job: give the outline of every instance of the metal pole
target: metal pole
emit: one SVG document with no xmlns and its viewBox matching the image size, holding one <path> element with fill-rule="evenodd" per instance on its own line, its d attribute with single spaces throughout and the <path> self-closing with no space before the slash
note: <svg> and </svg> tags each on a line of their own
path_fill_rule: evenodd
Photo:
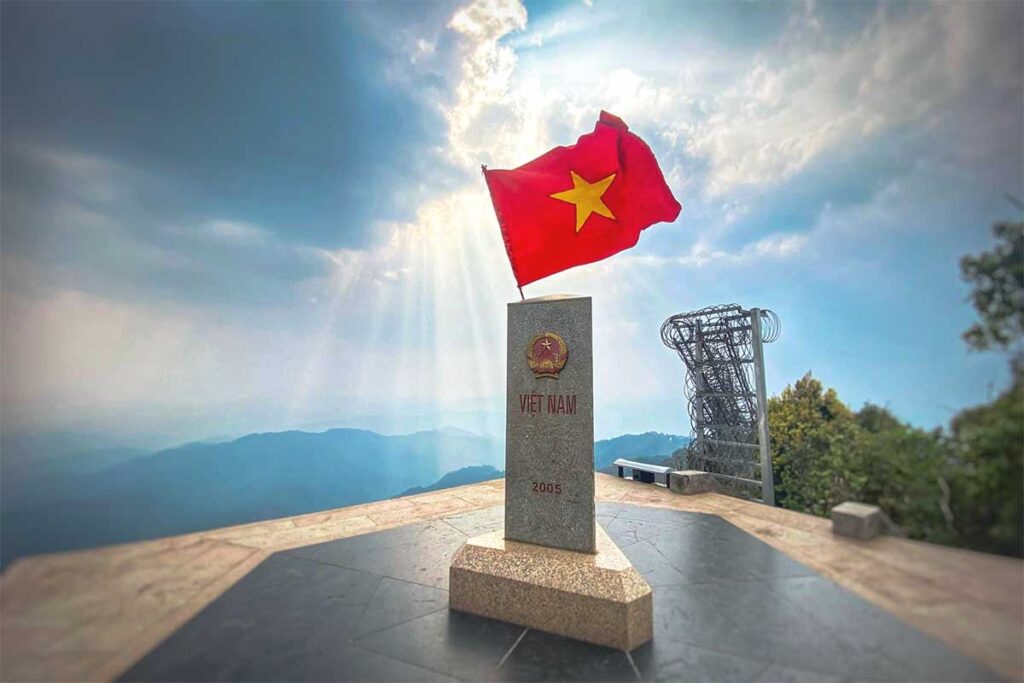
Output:
<svg viewBox="0 0 1024 683">
<path fill-rule="evenodd" d="M 694 428 L 698 442 L 704 439 L 703 426 L 704 421 L 703 408 L 704 394 L 706 387 L 704 373 L 704 349 L 703 336 L 701 322 L 698 320 L 695 327 L 695 335 L 696 345 L 695 349 L 696 367 L 696 373 L 695 377 L 696 389 L 694 400 L 695 406 L 695 421 Z"/>
<path fill-rule="evenodd" d="M 775 503 L 774 488 L 767 415 L 767 402 L 761 324 L 761 309 L 753 308 L 750 312 L 757 400 L 757 422 L 760 451 L 762 478 L 763 502 L 774 507 Z"/>
</svg>

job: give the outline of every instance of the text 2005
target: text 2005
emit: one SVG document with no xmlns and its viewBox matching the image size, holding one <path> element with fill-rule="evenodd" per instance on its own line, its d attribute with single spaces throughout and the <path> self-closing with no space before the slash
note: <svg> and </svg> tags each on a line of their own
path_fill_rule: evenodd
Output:
<svg viewBox="0 0 1024 683">
<path fill-rule="evenodd" d="M 532 484 L 532 491 L 536 492 L 545 493 L 561 494 L 562 488 L 560 483 L 538 482 L 534 481 Z"/>
</svg>

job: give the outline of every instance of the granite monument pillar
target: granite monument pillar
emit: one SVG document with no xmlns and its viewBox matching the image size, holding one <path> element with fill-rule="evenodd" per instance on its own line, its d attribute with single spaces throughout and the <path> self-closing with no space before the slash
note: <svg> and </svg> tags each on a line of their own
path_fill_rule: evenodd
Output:
<svg viewBox="0 0 1024 683">
<path fill-rule="evenodd" d="M 593 366 L 590 298 L 559 295 L 513 303 L 508 305 L 505 513 L 504 529 L 470 539 L 453 557 L 449 577 L 450 608 L 628 651 L 651 639 L 653 632 L 652 589 L 611 539 L 595 522 L 593 455 Z"/>
<path fill-rule="evenodd" d="M 591 298 L 555 296 L 508 304 L 505 512 L 505 539 L 591 553 L 596 550 L 593 460 L 593 383 Z"/>
</svg>

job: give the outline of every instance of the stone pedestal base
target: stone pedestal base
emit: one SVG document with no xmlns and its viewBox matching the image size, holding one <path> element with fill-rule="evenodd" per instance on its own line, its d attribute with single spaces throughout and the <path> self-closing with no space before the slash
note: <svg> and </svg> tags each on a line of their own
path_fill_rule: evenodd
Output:
<svg viewBox="0 0 1024 683">
<path fill-rule="evenodd" d="M 470 539 L 454 556 L 450 569 L 450 608 L 625 651 L 633 650 L 653 637 L 652 593 L 649 585 L 602 529 L 597 527 L 597 552 L 592 554 L 553 548 L 504 539 L 502 530 Z"/>
</svg>

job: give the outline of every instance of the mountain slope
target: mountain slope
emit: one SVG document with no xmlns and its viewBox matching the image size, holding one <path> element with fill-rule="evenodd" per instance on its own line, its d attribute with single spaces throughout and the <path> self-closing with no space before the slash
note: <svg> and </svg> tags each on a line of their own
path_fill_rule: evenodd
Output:
<svg viewBox="0 0 1024 683">
<path fill-rule="evenodd" d="M 0 504 L 0 563 L 5 564 L 17 556 L 141 540 L 324 510 L 499 477 L 504 463 L 504 448 L 500 441 L 448 428 L 391 437 L 358 429 L 335 429 L 319 433 L 297 431 L 255 434 L 227 442 L 189 444 L 143 456 L 127 451 L 94 453 L 78 462 L 76 454 L 60 452 L 62 461 L 79 463 L 58 476 L 45 452 L 37 459 L 47 467 L 39 476 L 5 479 Z M 595 466 L 600 469 L 619 457 L 666 457 L 689 440 L 685 437 L 651 433 L 621 436 L 594 444 Z"/>
<path fill-rule="evenodd" d="M 609 439 L 596 442 L 594 447 L 595 461 L 595 469 L 602 470 L 607 467 L 618 458 L 622 458 L 652 462 L 659 461 L 671 456 L 674 451 L 689 444 L 691 437 L 651 432 L 640 434 L 628 434 Z"/>
<path fill-rule="evenodd" d="M 28 502 L 1 500 L 2 561 L 25 554 L 80 548 L 145 539 L 322 510 L 388 498 L 415 486 L 429 485 L 450 471 L 472 465 L 500 465 L 504 458 L 500 442 L 471 434 L 435 431 L 390 437 L 363 430 L 336 429 L 321 433 L 291 432 L 254 434 L 226 443 L 195 443 L 118 463 L 97 473 L 66 478 L 59 495 L 35 497 Z"/>
<path fill-rule="evenodd" d="M 448 473 L 435 483 L 424 487 L 413 487 L 400 494 L 403 496 L 412 495 L 487 481 L 504 477 L 504 472 L 487 465 L 467 467 Z"/>
</svg>

